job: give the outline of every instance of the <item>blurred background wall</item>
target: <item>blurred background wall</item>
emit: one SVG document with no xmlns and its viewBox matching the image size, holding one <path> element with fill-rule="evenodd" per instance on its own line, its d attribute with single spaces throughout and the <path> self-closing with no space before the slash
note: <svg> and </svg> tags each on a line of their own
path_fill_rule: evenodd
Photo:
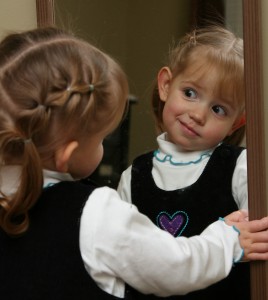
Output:
<svg viewBox="0 0 268 300">
<path fill-rule="evenodd" d="M 5 35 L 12 31 L 23 30 L 34 28 L 37 26 L 36 17 L 36 0 L 0 0 L 0 39 Z"/>
</svg>

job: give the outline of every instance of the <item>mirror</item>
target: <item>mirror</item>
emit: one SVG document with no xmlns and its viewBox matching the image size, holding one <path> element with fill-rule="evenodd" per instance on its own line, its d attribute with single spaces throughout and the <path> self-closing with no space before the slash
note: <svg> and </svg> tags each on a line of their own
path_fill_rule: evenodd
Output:
<svg viewBox="0 0 268 300">
<path fill-rule="evenodd" d="M 55 24 L 61 27 L 70 29 L 79 35 L 110 54 L 119 61 L 124 68 L 128 76 L 130 85 L 130 112 L 122 130 L 116 132 L 116 136 L 105 141 L 104 145 L 105 149 L 104 156 L 102 163 L 94 175 L 95 179 L 103 184 L 116 187 L 121 174 L 135 158 L 140 154 L 156 148 L 156 133 L 150 104 L 152 85 L 158 71 L 163 64 L 166 55 L 170 46 L 189 30 L 196 18 L 195 14 L 205 18 L 209 17 L 221 16 L 233 30 L 242 35 L 242 1 L 221 0 L 215 1 L 207 1 L 169 0 L 165 1 L 157 0 L 140 1 L 120 0 L 113 1 L 99 0 L 84 1 L 80 0 L 54 0 Z M 115 162 L 112 166 L 111 161 Z"/>
<path fill-rule="evenodd" d="M 267 5 L 260 0 L 242 0 L 243 18 L 243 28 L 245 55 L 245 79 L 247 119 L 248 178 L 249 184 L 249 194 L 250 218 L 259 218 L 267 214 L 266 193 L 266 172 L 264 163 L 266 159 L 265 155 L 264 112 L 263 87 L 262 60 L 262 29 L 261 20 L 267 9 L 261 10 Z M 251 263 L 251 300 L 264 300 L 268 298 L 268 270 L 267 263 L 257 262 Z M 37 18 L 39 26 L 54 24 L 54 17 L 53 0 L 36 0 L 37 8 Z M 191 15 L 196 13 L 196 9 L 198 4 L 203 8 L 205 3 L 218 2 L 201 0 L 184 1 L 170 1 L 177 5 L 184 5 L 186 9 L 177 11 L 179 14 L 182 10 L 183 14 L 189 16 L 189 22 L 191 22 Z M 140 23 L 136 24 L 136 15 L 140 15 L 144 9 L 145 1 L 135 1 L 138 5 L 135 10 L 128 10 L 132 13 L 130 19 L 126 19 L 125 14 L 119 15 L 119 20 L 125 19 L 125 23 L 120 24 L 129 24 L 131 21 L 134 27 L 141 28 Z M 77 13 L 79 8 L 78 1 L 76 1 L 75 16 L 72 16 L 71 11 L 66 10 L 69 6 L 69 1 L 64 1 L 63 11 L 71 28 L 80 31 L 76 23 L 81 18 Z M 154 30 L 154 41 L 153 46 L 157 45 L 166 47 L 170 41 L 162 30 L 160 33 Z M 152 27 L 160 23 L 170 29 L 171 24 L 168 16 L 168 20 L 162 21 L 165 19 L 161 16 Z M 118 4 L 124 5 L 124 1 L 114 0 L 106 3 L 113 2 L 112 11 L 116 10 Z M 130 80 L 133 86 L 139 89 L 144 82 L 139 81 L 135 82 L 130 76 Z M 154 5 L 160 1 L 154 0 L 151 11 L 149 6 L 148 16 L 155 13 Z M 105 9 L 101 11 L 102 17 L 99 19 L 102 24 L 106 23 L 104 15 Z M 138 41 L 141 37 L 136 33 L 133 44 L 137 46 Z M 85 20 L 90 20 L 95 13 L 91 14 L 90 11 L 86 16 Z M 152 71 L 156 72 L 158 64 L 162 62 L 158 60 L 156 65 L 152 66 Z M 149 84 L 147 84 L 141 95 L 144 96 L 148 91 Z M 102 0 L 94 8 L 103 8 Z M 151 25 L 147 17 L 142 24 Z M 129 153 L 129 160 L 135 156 L 135 152 Z M 226 18 L 231 18 L 232 10 L 226 14 Z M 135 109 L 139 115 L 142 112 L 137 105 Z M 232 2 L 242 2 L 229 0 L 225 2 L 228 6 Z M 159 42 L 160 36 L 165 41 L 165 45 Z M 138 54 L 141 55 L 144 47 L 138 49 Z M 254 105 L 254 99 L 259 99 L 258 105 Z M 165 4 L 163 13 L 167 15 L 166 9 L 167 9 Z M 147 64 L 144 72 L 150 70 Z M 193 5 L 192 11 L 189 10 L 189 5 Z M 118 44 L 121 49 L 126 45 Z M 184 24 L 186 30 L 188 25 L 186 21 Z M 124 55 L 120 60 L 124 64 Z M 152 136 L 155 136 L 153 128 L 152 129 Z M 60 10 L 55 4 L 56 11 Z M 147 147 L 142 144 L 138 147 Z M 153 78 L 148 78 L 149 83 Z M 131 136 L 132 141 L 136 136 Z M 234 27 L 233 30 L 241 30 Z M 136 125 L 131 123 L 132 128 Z M 137 70 L 138 75 L 142 73 Z M 119 60 L 120 56 L 115 55 Z M 148 59 L 150 61 L 151 52 Z M 138 99 L 140 105 L 142 102 Z M 168 21 L 168 25 L 164 22 Z"/>
</svg>

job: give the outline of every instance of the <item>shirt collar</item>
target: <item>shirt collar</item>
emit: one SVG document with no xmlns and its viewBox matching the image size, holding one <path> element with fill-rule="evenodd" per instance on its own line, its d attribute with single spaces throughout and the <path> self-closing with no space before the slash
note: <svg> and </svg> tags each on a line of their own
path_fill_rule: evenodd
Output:
<svg viewBox="0 0 268 300">
<path fill-rule="evenodd" d="M 44 182 L 43 187 L 47 187 L 55 184 L 62 181 L 74 181 L 73 177 L 68 173 L 62 173 L 45 169 L 43 170 Z"/>
<path fill-rule="evenodd" d="M 200 157 L 204 153 L 211 153 L 213 152 L 215 148 L 199 151 L 182 151 L 181 147 L 167 140 L 167 134 L 168 133 L 164 132 L 157 137 L 157 141 L 159 148 L 159 153 L 160 157 L 165 157 L 163 156 L 167 155 L 171 156 L 173 161 L 180 162 L 185 162 L 194 161 Z"/>
</svg>

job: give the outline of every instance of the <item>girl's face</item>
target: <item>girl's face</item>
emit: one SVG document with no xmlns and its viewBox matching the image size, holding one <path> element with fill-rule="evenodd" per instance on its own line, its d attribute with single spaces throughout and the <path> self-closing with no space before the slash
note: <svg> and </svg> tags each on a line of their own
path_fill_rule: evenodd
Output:
<svg viewBox="0 0 268 300">
<path fill-rule="evenodd" d="M 200 71 L 189 66 L 184 72 L 173 78 L 170 69 L 166 67 L 160 70 L 158 78 L 158 84 L 160 99 L 165 102 L 163 113 L 163 123 L 169 140 L 173 143 L 179 145 L 185 151 L 205 150 L 214 147 L 226 137 L 239 127 L 240 115 L 241 113 L 240 108 L 233 100 L 231 94 L 227 91 L 219 95 L 216 91 L 215 85 L 217 84 L 217 70 L 212 68 L 207 72 L 203 72 L 201 77 Z"/>
</svg>

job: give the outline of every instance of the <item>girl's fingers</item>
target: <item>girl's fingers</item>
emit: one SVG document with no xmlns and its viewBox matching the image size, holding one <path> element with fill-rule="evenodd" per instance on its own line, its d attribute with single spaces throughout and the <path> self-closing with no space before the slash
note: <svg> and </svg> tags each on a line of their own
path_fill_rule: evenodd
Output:
<svg viewBox="0 0 268 300">
<path fill-rule="evenodd" d="M 246 254 L 246 258 L 245 262 L 247 260 L 268 260 L 268 254 L 267 252 L 265 253 L 251 253 L 247 255 Z"/>
<path fill-rule="evenodd" d="M 251 221 L 248 222 L 250 226 L 250 231 L 252 232 L 256 232 L 266 230 L 268 229 L 268 217 L 265 217 L 259 220 L 255 220 Z"/>
<path fill-rule="evenodd" d="M 250 249 L 250 253 L 261 253 L 263 254 L 268 253 L 268 243 L 255 243 L 251 245 Z"/>
</svg>

